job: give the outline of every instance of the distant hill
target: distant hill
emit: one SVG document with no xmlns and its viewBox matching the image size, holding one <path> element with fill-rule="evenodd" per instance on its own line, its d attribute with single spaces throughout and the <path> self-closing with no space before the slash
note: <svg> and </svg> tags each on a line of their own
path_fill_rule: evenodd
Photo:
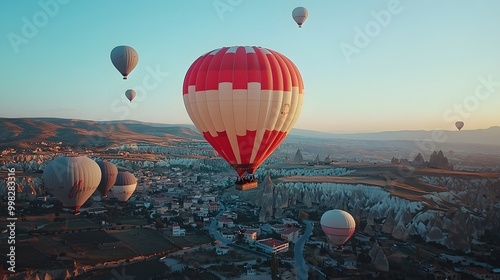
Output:
<svg viewBox="0 0 500 280">
<path fill-rule="evenodd" d="M 119 121 L 102 122 L 83 120 L 51 118 L 0 118 L 0 146 L 7 147 L 13 147 L 30 148 L 34 146 L 33 143 L 46 142 L 61 142 L 71 145 L 77 145 L 81 144 L 84 146 L 91 145 L 104 147 L 112 144 L 134 142 L 166 142 L 178 139 L 194 139 L 201 140 L 203 139 L 200 133 L 186 126 L 158 125 L 146 124 L 139 122 L 131 121 L 117 122 Z"/>
<path fill-rule="evenodd" d="M 473 144 L 492 145 L 500 146 L 500 126 L 495 126 L 486 129 L 468 130 L 457 131 L 437 130 L 433 131 L 417 130 L 393 131 L 365 133 L 338 134 L 298 129 L 293 129 L 290 133 L 290 137 L 319 138 L 331 139 L 362 140 L 393 141 L 403 140 L 410 141 L 433 141 L 438 142 L 443 138 L 448 143 Z"/>
<path fill-rule="evenodd" d="M 204 140 L 193 124 L 169 124 L 149 123 L 131 120 L 115 121 L 104 121 L 100 122 L 85 120 L 53 118 L 0 118 L 0 147 L 30 147 L 37 142 L 61 142 L 72 145 L 86 143 L 102 146 L 118 143 L 137 142 L 149 142 L 162 143 L 177 139 Z M 496 126 L 487 129 L 452 131 L 425 131 L 421 130 L 415 131 L 393 131 L 370 133 L 337 134 L 293 128 L 287 140 L 298 140 L 307 138 L 322 139 L 377 141 L 429 141 L 436 134 L 446 139 L 446 143 L 491 145 L 500 146 L 500 127 Z"/>
</svg>

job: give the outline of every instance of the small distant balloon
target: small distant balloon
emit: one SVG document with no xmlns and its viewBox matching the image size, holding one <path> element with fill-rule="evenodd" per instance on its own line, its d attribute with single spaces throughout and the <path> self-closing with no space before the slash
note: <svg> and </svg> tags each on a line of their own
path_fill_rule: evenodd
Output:
<svg viewBox="0 0 500 280">
<path fill-rule="evenodd" d="M 132 89 L 130 89 L 126 91 L 125 94 L 125 95 L 130 102 L 136 97 L 136 91 Z"/>
<path fill-rule="evenodd" d="M 298 7 L 294 9 L 292 13 L 292 17 L 298 25 L 300 29 L 302 25 L 306 20 L 308 16 L 308 11 L 306 8 L 302 7 Z"/>
<path fill-rule="evenodd" d="M 455 124 L 456 128 L 460 131 L 463 127 L 464 126 L 464 122 L 461 121 L 457 121 Z"/>
<path fill-rule="evenodd" d="M 127 77 L 135 67 L 138 62 L 138 55 L 136 51 L 132 47 L 128 46 L 117 46 L 112 50 L 110 55 L 112 63 L 119 72 L 123 75 L 123 79 L 127 79 Z"/>
</svg>

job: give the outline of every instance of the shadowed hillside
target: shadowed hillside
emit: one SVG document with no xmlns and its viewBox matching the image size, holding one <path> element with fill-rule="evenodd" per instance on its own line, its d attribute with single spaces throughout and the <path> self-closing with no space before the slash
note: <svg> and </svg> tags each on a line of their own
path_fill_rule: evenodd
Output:
<svg viewBox="0 0 500 280">
<path fill-rule="evenodd" d="M 104 147 L 115 143 L 140 142 L 144 141 L 156 143 L 172 141 L 184 139 L 195 139 L 199 140 L 203 139 L 198 132 L 188 127 L 144 124 L 139 122 L 102 122 L 82 120 L 61 119 L 53 118 L 0 118 L 0 146 L 4 147 L 35 148 L 39 142 L 62 142 L 66 145 L 94 146 Z"/>
</svg>

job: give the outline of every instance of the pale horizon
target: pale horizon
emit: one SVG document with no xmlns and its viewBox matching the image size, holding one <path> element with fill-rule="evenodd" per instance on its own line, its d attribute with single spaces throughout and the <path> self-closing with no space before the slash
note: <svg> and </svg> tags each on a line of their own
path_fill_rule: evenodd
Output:
<svg viewBox="0 0 500 280">
<path fill-rule="evenodd" d="M 41 119 L 45 118 L 64 119 L 71 120 L 71 119 L 84 121 L 107 122 L 138 122 L 148 124 L 168 125 L 191 126 L 196 126 L 192 123 L 170 123 L 164 122 L 144 121 L 132 119 L 111 119 L 101 120 L 91 119 L 69 118 L 48 116 L 26 117 L 27 116 L 15 117 L 0 116 L 0 118 L 15 119 Z M 445 128 L 436 128 L 432 129 L 416 128 L 410 128 L 390 130 L 382 130 L 378 131 L 374 130 L 362 131 L 333 131 L 317 130 L 308 128 L 298 127 L 296 126 L 292 129 L 307 130 L 317 132 L 325 133 L 338 134 L 352 134 L 375 133 L 394 132 L 417 131 L 433 131 L 437 130 L 450 131 L 458 131 L 455 127 L 447 129 Z M 462 128 L 461 131 L 474 130 L 484 130 L 492 128 L 499 127 L 498 125 L 493 125 L 493 126 L 470 129 Z"/>
</svg>

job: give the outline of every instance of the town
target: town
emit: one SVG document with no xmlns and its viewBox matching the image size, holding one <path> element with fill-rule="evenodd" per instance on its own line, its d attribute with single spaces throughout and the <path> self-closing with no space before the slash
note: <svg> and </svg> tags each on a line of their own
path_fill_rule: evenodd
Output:
<svg viewBox="0 0 500 280">
<path fill-rule="evenodd" d="M 1 155 L 2 170 L 15 167 L 17 224 L 16 235 L 16 274 L 8 279 L 30 279 L 36 277 L 47 279 L 110 279 L 115 273 L 133 275 L 140 279 L 202 279 L 396 279 L 500 279 L 498 231 L 499 211 L 498 192 L 499 172 L 470 172 L 471 180 L 459 179 L 457 171 L 420 168 L 413 172 L 429 189 L 415 197 L 400 181 L 399 189 L 386 186 L 386 179 L 379 174 L 395 173 L 400 163 L 388 158 L 385 163 L 364 158 L 350 162 L 346 159 L 332 160 L 329 154 L 321 161 L 315 144 L 303 144 L 299 150 L 294 143 L 284 144 L 255 174 L 259 187 L 243 191 L 234 187 L 237 177 L 232 169 L 202 141 L 183 141 L 167 147 L 153 144 L 123 144 L 113 148 L 83 149 L 65 147 L 63 143 L 36 143 L 36 150 L 6 149 Z M 97 191 L 80 209 L 81 215 L 75 216 L 42 187 L 41 172 L 50 159 L 75 151 L 94 159 L 106 159 L 122 169 L 132 172 L 137 179 L 137 189 L 127 202 L 119 202 L 112 192 L 104 199 Z M 334 246 L 327 238 L 320 225 L 320 216 L 329 209 L 342 209 L 351 213 L 356 221 L 356 233 L 342 246 Z M 452 196 L 453 188 L 463 188 L 467 183 L 470 190 L 477 184 L 492 191 L 490 195 L 474 200 L 465 194 Z M 7 214 L 6 192 L 1 212 Z M 2 252 L 6 252 L 7 242 L 1 242 Z M 6 239 L 10 233 L 4 230 L 2 238 Z"/>
</svg>

